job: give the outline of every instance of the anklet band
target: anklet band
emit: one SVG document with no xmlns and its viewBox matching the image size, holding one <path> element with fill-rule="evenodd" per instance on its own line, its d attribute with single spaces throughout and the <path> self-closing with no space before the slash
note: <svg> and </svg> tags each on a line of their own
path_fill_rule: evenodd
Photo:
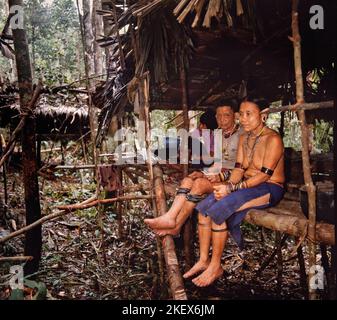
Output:
<svg viewBox="0 0 337 320">
<path fill-rule="evenodd" d="M 211 224 L 205 223 L 199 223 L 198 221 L 198 225 L 203 227 L 207 227 L 211 226 Z"/>
<path fill-rule="evenodd" d="M 176 195 L 183 194 L 187 195 L 190 191 L 192 189 L 186 188 L 178 188 L 176 194 Z"/>
<path fill-rule="evenodd" d="M 215 229 L 211 228 L 211 231 L 214 232 L 223 232 L 228 230 L 227 227 L 226 228 L 220 229 Z"/>
<path fill-rule="evenodd" d="M 206 199 L 204 198 L 208 195 L 194 195 L 189 193 L 189 194 L 186 195 L 186 200 L 194 203 L 198 203 L 204 199 Z"/>
</svg>

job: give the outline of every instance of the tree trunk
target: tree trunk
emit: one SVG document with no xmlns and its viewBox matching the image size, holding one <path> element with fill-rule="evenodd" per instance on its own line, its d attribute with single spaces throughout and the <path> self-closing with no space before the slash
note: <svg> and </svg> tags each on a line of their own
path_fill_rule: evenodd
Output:
<svg viewBox="0 0 337 320">
<path fill-rule="evenodd" d="M 95 10 L 100 10 L 102 9 L 101 0 L 93 0 L 93 9 L 92 20 L 93 34 L 95 39 L 94 44 L 94 54 L 95 72 L 96 76 L 102 75 L 104 71 L 103 70 L 103 50 L 98 44 L 96 40 L 104 34 L 103 25 L 103 21 L 102 16 L 97 14 Z M 101 79 L 101 77 L 100 77 L 96 79 Z"/>
<path fill-rule="evenodd" d="M 109 63 L 111 55 L 111 46 L 106 46 L 105 49 L 105 65 L 106 73 L 109 73 Z M 112 28 L 107 18 L 101 18 L 103 19 L 103 23 L 104 35 L 107 36 L 111 33 L 111 30 Z M 110 6 L 103 0 L 101 0 L 102 9 L 105 10 L 110 10 Z"/>
<path fill-rule="evenodd" d="M 26 225 L 30 224 L 41 218 L 38 180 L 36 154 L 35 125 L 35 121 L 33 117 L 27 116 L 22 132 L 22 151 L 23 177 L 25 193 L 26 219 Z M 30 112 L 28 106 L 33 94 L 32 81 L 32 74 L 27 39 L 25 29 L 12 29 L 13 33 L 14 45 L 17 69 L 19 87 L 20 103 L 21 112 L 26 113 Z M 24 256 L 33 256 L 34 258 L 25 265 L 25 274 L 35 273 L 38 269 L 41 253 L 42 238 L 41 231 L 41 225 L 40 225 L 26 233 Z M 16 5 L 23 6 L 23 0 L 9 0 L 9 7 Z"/>
<path fill-rule="evenodd" d="M 94 38 L 92 26 L 92 0 L 82 0 L 83 16 L 84 17 L 80 17 L 82 28 L 82 37 L 84 49 L 84 54 L 85 70 L 87 81 L 87 87 L 89 94 L 89 119 L 91 132 L 91 136 L 94 149 L 95 147 L 95 141 L 96 133 L 98 125 L 98 118 L 94 107 L 92 103 L 92 95 L 95 90 L 95 79 L 93 78 L 95 75 L 94 42 L 95 40 Z"/>
</svg>

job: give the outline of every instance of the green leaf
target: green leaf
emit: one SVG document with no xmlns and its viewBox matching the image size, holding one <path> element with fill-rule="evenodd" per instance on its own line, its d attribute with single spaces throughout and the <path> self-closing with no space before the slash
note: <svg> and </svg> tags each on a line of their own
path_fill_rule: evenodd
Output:
<svg viewBox="0 0 337 320">
<path fill-rule="evenodd" d="M 9 300 L 24 300 L 24 294 L 23 290 L 19 289 L 13 289 L 11 292 L 11 294 L 9 298 Z"/>
<path fill-rule="evenodd" d="M 47 290 L 46 285 L 42 282 L 36 282 L 31 280 L 25 279 L 24 282 L 24 284 L 28 287 L 37 291 L 35 295 L 34 295 L 32 299 L 35 300 L 43 300 L 46 298 Z"/>
</svg>

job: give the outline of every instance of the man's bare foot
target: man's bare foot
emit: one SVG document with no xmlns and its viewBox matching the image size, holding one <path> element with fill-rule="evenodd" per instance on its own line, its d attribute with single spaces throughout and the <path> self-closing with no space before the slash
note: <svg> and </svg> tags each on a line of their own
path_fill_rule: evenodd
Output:
<svg viewBox="0 0 337 320">
<path fill-rule="evenodd" d="M 206 270 L 210 262 L 209 260 L 207 261 L 203 261 L 199 260 L 190 270 L 183 275 L 183 279 L 184 277 L 185 279 L 190 277 L 201 271 L 202 271 Z"/>
<path fill-rule="evenodd" d="M 222 276 L 223 272 L 221 265 L 212 265 L 210 264 L 206 270 L 200 275 L 192 280 L 192 281 L 196 286 L 203 287 L 209 286 L 211 284 L 218 278 Z"/>
<path fill-rule="evenodd" d="M 150 228 L 155 229 L 172 229 L 176 227 L 176 223 L 175 218 L 172 217 L 166 214 L 157 218 L 151 219 L 144 219 L 144 221 Z"/>
<path fill-rule="evenodd" d="M 172 229 L 154 229 L 155 234 L 159 236 L 163 236 L 168 235 L 175 236 L 179 234 L 181 229 L 180 227 L 176 227 Z"/>
</svg>

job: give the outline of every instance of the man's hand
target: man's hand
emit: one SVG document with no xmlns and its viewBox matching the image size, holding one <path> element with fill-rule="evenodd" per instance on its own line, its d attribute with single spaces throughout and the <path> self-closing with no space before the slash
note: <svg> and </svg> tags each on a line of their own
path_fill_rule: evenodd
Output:
<svg viewBox="0 0 337 320">
<path fill-rule="evenodd" d="M 219 200 L 223 198 L 227 195 L 228 195 L 227 189 L 226 185 L 222 184 L 222 185 L 213 186 L 215 199 L 218 200 Z"/>
<path fill-rule="evenodd" d="M 205 177 L 203 173 L 199 171 L 196 171 L 192 172 L 192 173 L 188 175 L 188 177 L 194 180 L 195 179 L 199 178 L 203 178 Z"/>
</svg>

